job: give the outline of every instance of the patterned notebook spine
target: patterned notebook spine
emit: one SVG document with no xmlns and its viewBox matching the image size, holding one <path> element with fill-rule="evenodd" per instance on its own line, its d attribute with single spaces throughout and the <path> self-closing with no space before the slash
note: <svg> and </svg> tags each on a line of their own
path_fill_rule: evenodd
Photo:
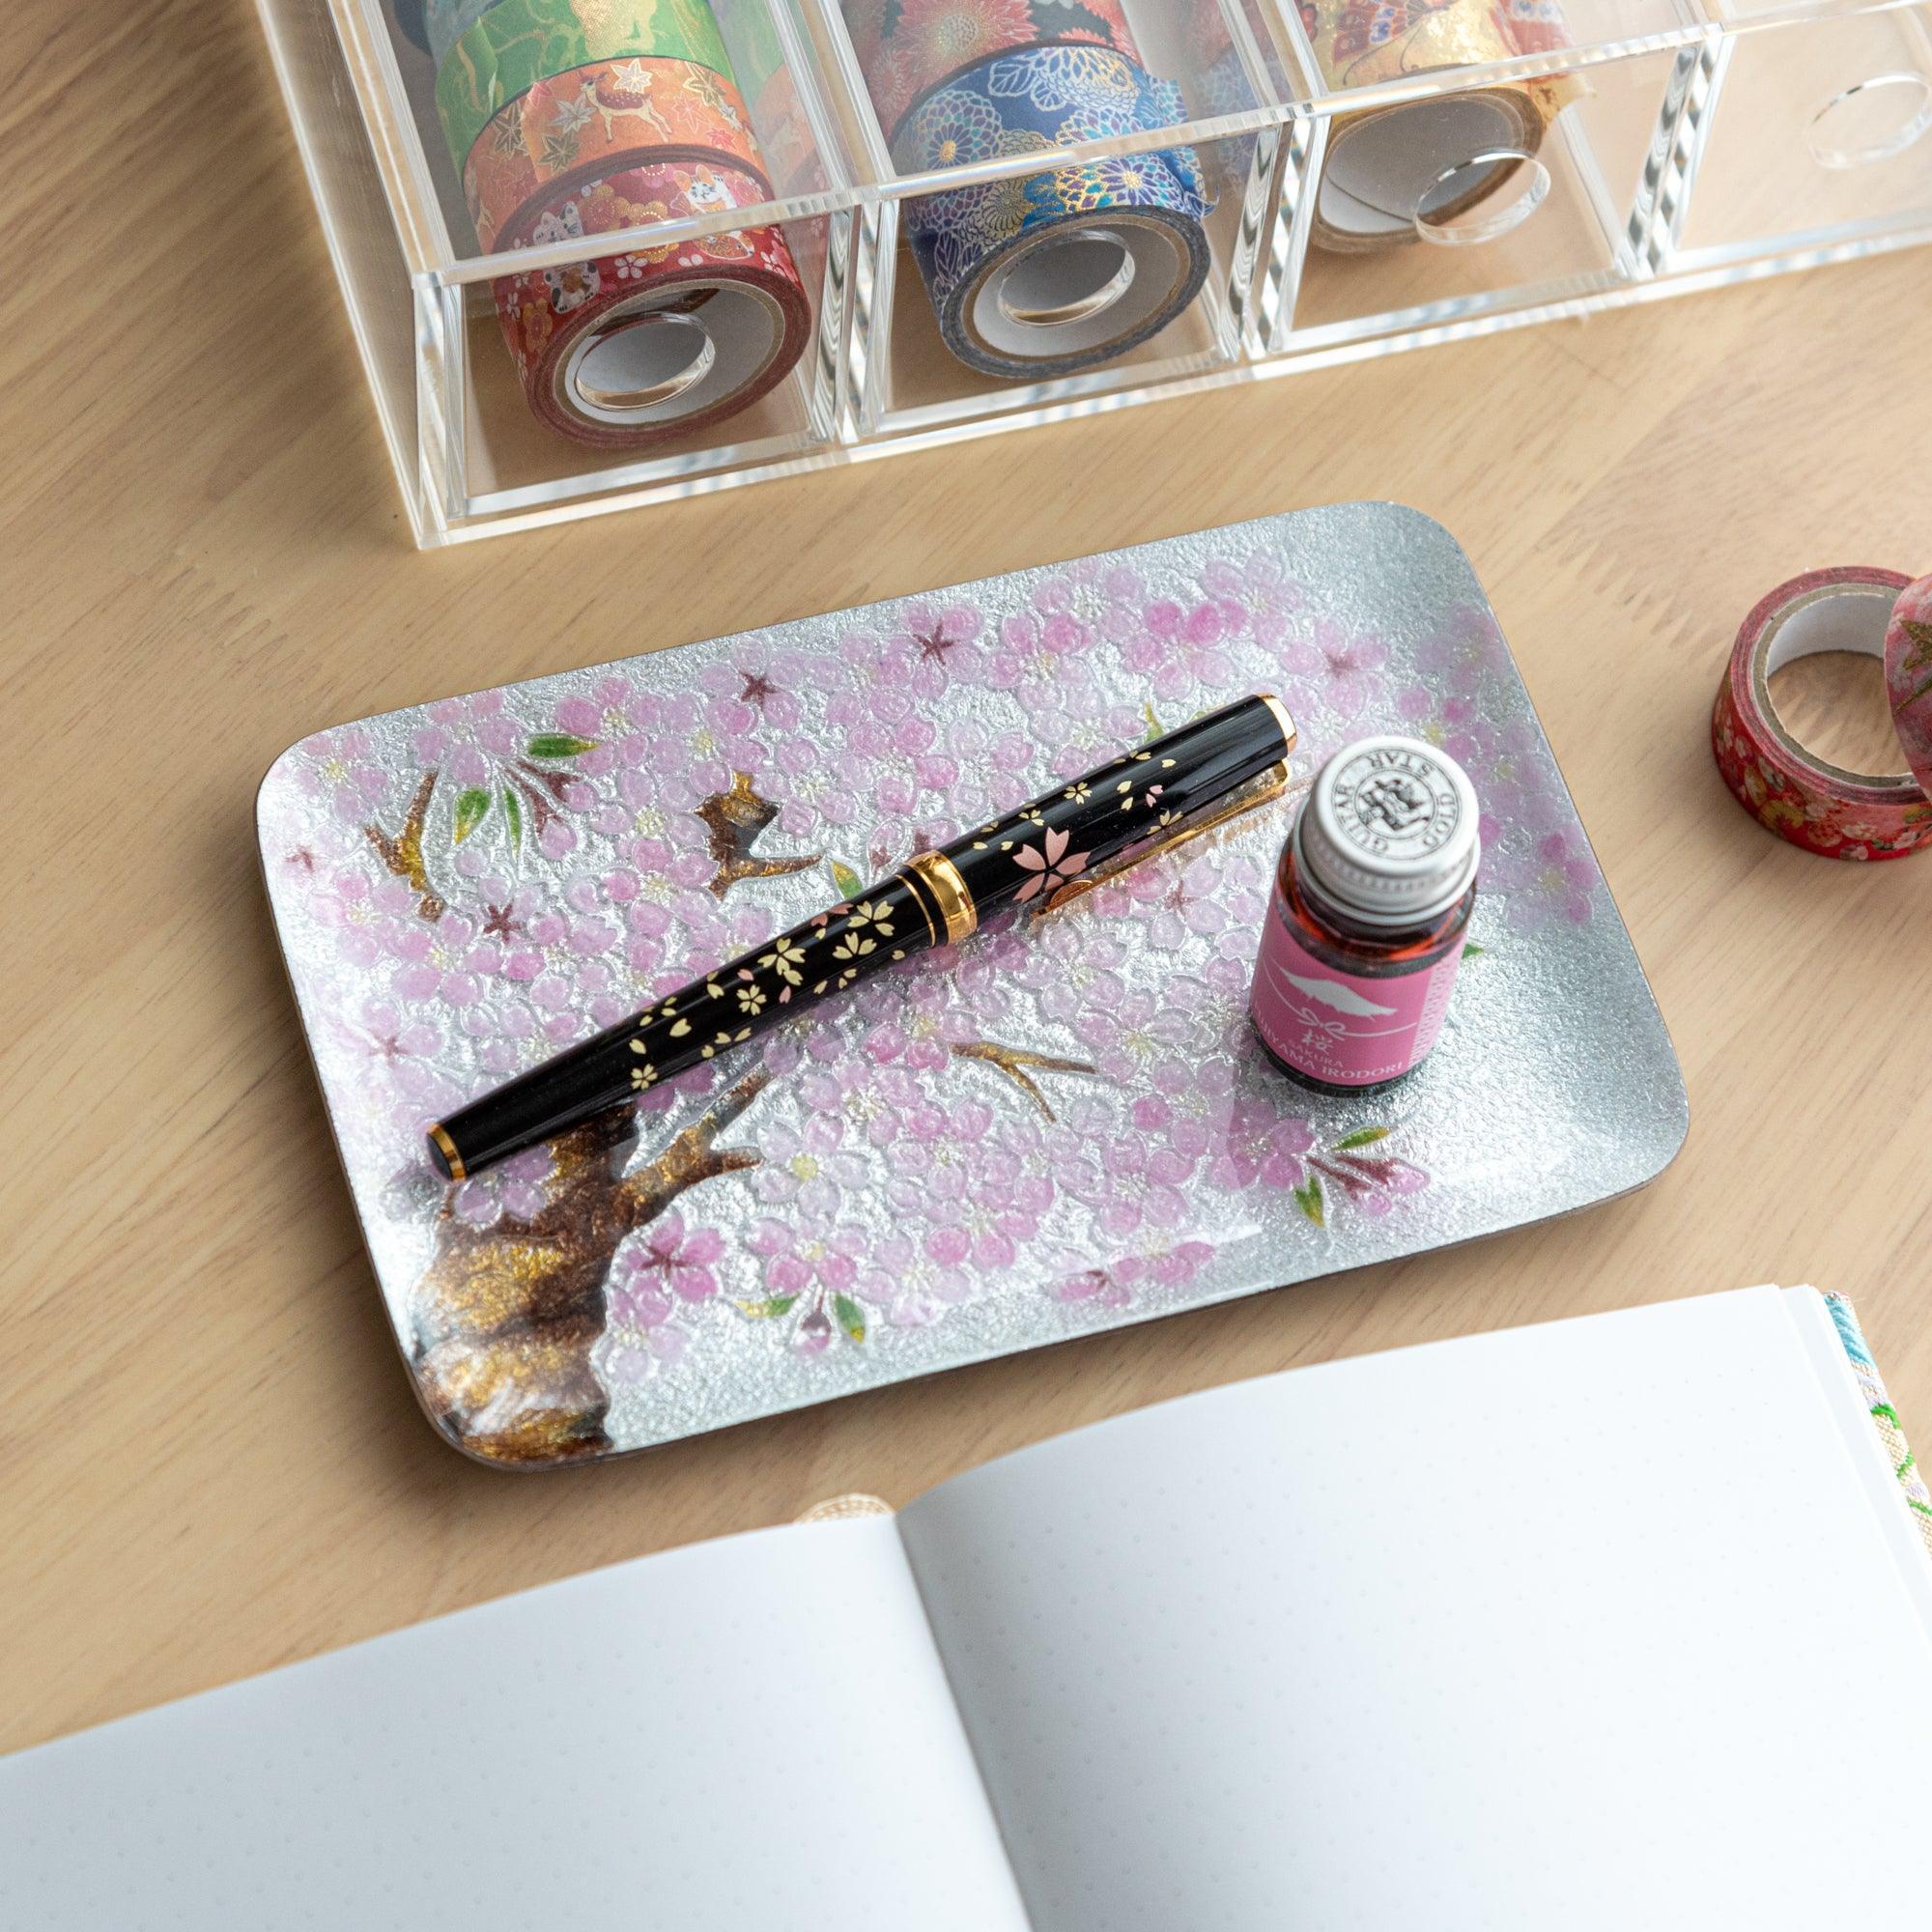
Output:
<svg viewBox="0 0 1932 1932">
<path fill-rule="evenodd" d="M 1824 1298 L 1864 1397 L 1867 1406 L 1928 1554 L 1932 1556 L 1932 1493 L 1911 1449 L 1849 1300 L 1837 1293 L 1827 1293 Z"/>
</svg>

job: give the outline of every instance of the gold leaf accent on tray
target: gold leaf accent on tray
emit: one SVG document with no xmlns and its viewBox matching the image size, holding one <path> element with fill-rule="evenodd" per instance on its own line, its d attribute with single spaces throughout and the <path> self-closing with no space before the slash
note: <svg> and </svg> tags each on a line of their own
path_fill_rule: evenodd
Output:
<svg viewBox="0 0 1932 1932">
<path fill-rule="evenodd" d="M 746 880 L 781 877 L 809 869 L 822 863 L 823 854 L 762 859 L 752 854 L 752 846 L 778 815 L 779 808 L 756 792 L 750 774 L 739 772 L 729 792 L 710 794 L 695 810 L 710 831 L 710 854 L 719 865 L 708 888 L 721 900 L 733 886 Z"/>
<path fill-rule="evenodd" d="M 447 910 L 443 899 L 429 881 L 423 847 L 423 838 L 429 806 L 440 775 L 436 769 L 424 772 L 410 805 L 402 830 L 393 838 L 373 820 L 361 829 L 387 870 L 409 883 L 418 894 L 417 911 L 422 918 L 434 923 Z"/>
<path fill-rule="evenodd" d="M 1043 1092 L 1031 1076 L 1033 1072 L 1063 1072 L 1094 1075 L 1098 1069 L 1089 1063 L 1040 1054 L 989 1041 L 954 1042 L 949 1050 L 956 1057 L 970 1059 L 993 1066 L 1022 1089 L 1050 1122 L 1058 1119 Z"/>
<path fill-rule="evenodd" d="M 770 1076 L 761 1068 L 739 1082 L 647 1163 L 624 1171 L 638 1133 L 638 1115 L 628 1106 L 599 1116 L 551 1142 L 554 1168 L 537 1213 L 475 1227 L 455 1214 L 453 1188 L 435 1221 L 436 1248 L 410 1299 L 419 1389 L 432 1417 L 456 1444 L 486 1460 L 510 1463 L 548 1463 L 599 1454 L 611 1446 L 603 1428 L 608 1401 L 590 1361 L 604 1328 L 606 1280 L 622 1240 L 656 1220 L 687 1190 L 708 1179 L 759 1165 L 755 1150 L 720 1147 L 717 1139 L 758 1097 Z"/>
</svg>

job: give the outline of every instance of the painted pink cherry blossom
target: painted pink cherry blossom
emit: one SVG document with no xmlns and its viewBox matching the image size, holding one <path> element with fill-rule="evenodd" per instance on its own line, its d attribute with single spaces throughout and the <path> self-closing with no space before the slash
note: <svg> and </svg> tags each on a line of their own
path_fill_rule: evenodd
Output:
<svg viewBox="0 0 1932 1932">
<path fill-rule="evenodd" d="M 1185 605 L 1173 598 L 1156 598 L 1144 609 L 1137 634 L 1122 649 L 1122 662 L 1147 679 L 1156 700 L 1176 704 L 1202 695 L 1208 697 L 1232 688 L 1239 676 L 1230 645 L 1234 641 L 1238 616 L 1220 601 L 1209 599 Z"/>
<path fill-rule="evenodd" d="M 1473 697 L 1432 684 L 1413 684 L 1399 693 L 1396 705 L 1402 731 L 1448 753 L 1474 776 L 1479 760 L 1494 749 L 1495 736 Z"/>
<path fill-rule="evenodd" d="M 1500 850 L 1484 854 L 1483 883 L 1504 895 L 1512 926 L 1522 932 L 1535 931 L 1557 915 L 1575 924 L 1588 923 L 1592 917 L 1592 893 L 1600 873 L 1581 837 L 1565 827 L 1543 833 L 1526 851 Z"/>
<path fill-rule="evenodd" d="M 940 698 L 952 684 L 978 684 L 986 663 L 980 643 L 986 629 L 984 615 L 976 606 L 959 601 L 919 600 L 906 607 L 881 643 L 885 668 L 902 688 L 926 700 Z"/>
<path fill-rule="evenodd" d="M 846 1147 L 846 1124 L 841 1115 L 813 1111 L 798 1127 L 782 1120 L 766 1124 L 759 1139 L 763 1160 L 749 1178 L 754 1198 L 771 1207 L 795 1205 L 799 1213 L 817 1221 L 829 1220 L 840 1210 L 847 1190 L 861 1188 L 868 1178 L 866 1157 Z"/>
<path fill-rule="evenodd" d="M 492 690 L 436 702 L 428 707 L 427 722 L 414 732 L 413 747 L 420 767 L 438 769 L 444 778 L 463 787 L 489 785 L 505 760 L 513 759 L 521 751 L 526 732 L 507 707 L 503 691 Z"/>
<path fill-rule="evenodd" d="M 310 914 L 317 927 L 333 935 L 337 955 L 348 965 L 366 968 L 394 953 L 392 935 L 412 923 L 421 923 L 417 895 L 405 880 L 372 868 L 345 867 L 321 878 L 308 901 Z"/>
<path fill-rule="evenodd" d="M 1015 864 L 1029 875 L 1016 894 L 1016 902 L 1024 903 L 1043 893 L 1048 895 L 1085 871 L 1090 854 L 1084 852 L 1068 854 L 1069 834 L 1062 828 L 1047 828 L 1042 849 L 1028 845 L 1021 846 L 1013 855 Z"/>
<path fill-rule="evenodd" d="M 1213 1184 L 1229 1191 L 1242 1191 L 1258 1183 L 1272 1190 L 1290 1190 L 1303 1183 L 1307 1172 L 1304 1157 L 1315 1146 L 1315 1135 L 1307 1120 L 1280 1116 L 1267 1101 L 1232 1094 L 1219 1103 L 1208 1121 L 1209 1150 L 1207 1174 Z"/>
<path fill-rule="evenodd" d="M 407 1000 L 434 1000 L 458 1009 L 472 1004 L 483 995 L 491 966 L 490 956 L 478 944 L 481 936 L 475 921 L 452 909 L 434 923 L 419 919 L 394 921 L 388 930 L 388 951 L 399 961 L 391 982 L 396 992 Z"/>
<path fill-rule="evenodd" d="M 1385 643 L 1368 633 L 1350 634 L 1331 617 L 1316 617 L 1306 638 L 1290 639 L 1283 648 L 1282 663 L 1302 684 L 1299 702 L 1319 709 L 1338 724 L 1352 724 L 1380 697 L 1381 684 L 1378 672 L 1389 657 Z"/>
<path fill-rule="evenodd" d="M 1097 1309 L 1113 1309 L 1127 1306 L 1131 1299 L 1131 1292 L 1107 1268 L 1094 1267 L 1055 1277 L 1044 1285 L 1051 1299 L 1074 1306 L 1086 1305 Z"/>
<path fill-rule="evenodd" d="M 663 1281 L 663 1270 L 636 1264 L 630 1252 L 636 1243 L 626 1243 L 615 1258 L 607 1293 L 607 1330 L 599 1366 L 608 1380 L 633 1385 L 675 1365 L 685 1355 L 691 1337 L 672 1319 L 677 1303 Z"/>
<path fill-rule="evenodd" d="M 1194 1162 L 1172 1147 L 1132 1130 L 1085 1145 L 1078 1154 L 1065 1162 L 1061 1175 L 1061 1190 L 1092 1210 L 1096 1228 L 1111 1241 L 1125 1240 L 1143 1228 L 1175 1229 L 1185 1221 L 1188 1204 L 1183 1189 L 1194 1173 Z"/>
<path fill-rule="evenodd" d="M 1146 597 L 1145 582 L 1136 568 L 1117 559 L 1088 557 L 1050 572 L 1036 584 L 1028 599 L 1032 611 L 1049 622 L 1062 621 L 1077 627 L 1082 650 L 1102 643 L 1122 644 L 1137 633 L 1139 612 Z"/>
<path fill-rule="evenodd" d="M 1180 1050 L 1191 1031 L 1187 1019 L 1155 991 L 1143 987 L 1123 988 L 1117 998 L 1088 1005 L 1073 1021 L 1073 1030 L 1101 1075 L 1125 1087 L 1137 1086 L 1151 1065 Z"/>
<path fill-rule="evenodd" d="M 680 1301 L 694 1303 L 710 1299 L 720 1292 L 714 1266 L 725 1253 L 724 1236 L 714 1228 L 688 1228 L 681 1214 L 674 1209 L 665 1213 L 619 1249 L 612 1270 L 612 1296 L 659 1289 Z"/>
<path fill-rule="evenodd" d="M 807 1228 L 795 1220 L 764 1219 L 755 1224 L 746 1244 L 762 1262 L 764 1285 L 776 1295 L 800 1295 L 816 1291 L 849 1293 L 857 1286 L 860 1261 L 869 1250 L 865 1230 L 846 1221 Z"/>
<path fill-rule="evenodd" d="M 884 811 L 903 816 L 948 793 L 959 775 L 959 761 L 947 750 L 938 727 L 925 718 L 915 716 L 890 722 L 868 714 L 855 719 L 842 728 L 844 757 L 837 768 L 845 774 L 862 773 L 867 797 Z"/>
<path fill-rule="evenodd" d="M 1431 687 L 1464 695 L 1473 694 L 1489 675 L 1507 665 L 1507 652 L 1492 617 L 1487 611 L 1471 606 L 1461 606 L 1437 629 L 1419 642 L 1414 655 L 1418 668 L 1427 674 Z"/>
<path fill-rule="evenodd" d="M 375 815 L 389 790 L 389 774 L 373 758 L 370 735 L 358 725 L 314 735 L 303 743 L 297 771 L 302 790 L 325 805 L 343 823 L 359 824 Z"/>
<path fill-rule="evenodd" d="M 827 839 L 829 828 L 848 827 L 858 818 L 861 801 L 870 798 L 873 773 L 867 760 L 853 753 L 834 753 L 804 737 L 789 737 L 780 744 L 758 781 L 765 796 L 780 808 L 775 828 L 791 839 Z"/>
<path fill-rule="evenodd" d="M 463 1182 L 449 1199 L 455 1216 L 472 1226 L 490 1226 L 505 1215 L 527 1221 L 542 1209 L 546 1196 L 546 1183 L 554 1167 L 548 1145 L 527 1150 Z"/>
<path fill-rule="evenodd" d="M 1244 559 L 1211 559 L 1201 569 L 1202 589 L 1222 609 L 1224 624 L 1231 634 L 1238 632 L 1265 651 L 1276 652 L 1309 600 L 1305 587 L 1291 577 L 1277 553 L 1264 547 L 1256 550 Z"/>
<path fill-rule="evenodd" d="M 872 1056 L 873 1037 L 869 1032 L 858 1052 L 844 1052 L 829 1064 L 806 1064 L 795 1076 L 800 1101 L 814 1114 L 827 1114 L 842 1122 L 846 1147 L 862 1142 L 875 1151 L 889 1148 L 904 1133 L 932 1132 L 928 1119 L 933 1107 L 904 1065 L 881 1064 Z M 838 1037 L 829 1028 L 819 1036 L 836 1048 Z"/>
<path fill-rule="evenodd" d="M 880 1239 L 870 1250 L 869 1264 L 859 1277 L 856 1292 L 867 1304 L 880 1309 L 889 1322 L 899 1327 L 927 1327 L 973 1295 L 974 1279 L 966 1269 L 936 1264 L 919 1244 L 900 1233 Z"/>
</svg>

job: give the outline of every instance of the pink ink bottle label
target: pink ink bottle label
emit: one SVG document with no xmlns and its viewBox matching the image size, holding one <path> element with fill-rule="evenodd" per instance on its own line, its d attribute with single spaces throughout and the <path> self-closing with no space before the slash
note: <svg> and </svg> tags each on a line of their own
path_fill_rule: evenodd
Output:
<svg viewBox="0 0 1932 1932">
<path fill-rule="evenodd" d="M 1281 856 L 1259 952 L 1251 999 L 1252 1021 L 1263 1045 L 1287 1073 L 1320 1088 L 1352 1091 L 1378 1087 L 1407 1074 L 1429 1054 L 1441 1034 L 1464 944 L 1480 860 L 1479 810 L 1468 778 L 1448 755 L 1414 739 L 1384 736 L 1358 741 L 1334 754 L 1316 776 Z"/>
<path fill-rule="evenodd" d="M 1278 895 L 1271 899 L 1253 989 L 1252 1011 L 1255 1027 L 1273 1053 L 1293 1068 L 1327 1084 L 1344 1087 L 1371 1086 L 1407 1073 L 1429 1054 L 1441 1033 L 1461 957 L 1460 945 L 1426 969 L 1393 978 L 1349 975 L 1316 958 L 1296 940 Z"/>
</svg>

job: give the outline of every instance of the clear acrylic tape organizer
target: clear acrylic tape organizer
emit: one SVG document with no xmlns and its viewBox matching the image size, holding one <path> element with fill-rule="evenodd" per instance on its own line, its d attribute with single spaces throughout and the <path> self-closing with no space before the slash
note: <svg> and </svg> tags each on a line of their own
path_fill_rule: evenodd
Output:
<svg viewBox="0 0 1932 1932">
<path fill-rule="evenodd" d="M 424 546 L 507 530 L 1915 243 L 1932 238 L 1932 7 L 1780 0 L 257 0 L 413 529 Z"/>
</svg>

